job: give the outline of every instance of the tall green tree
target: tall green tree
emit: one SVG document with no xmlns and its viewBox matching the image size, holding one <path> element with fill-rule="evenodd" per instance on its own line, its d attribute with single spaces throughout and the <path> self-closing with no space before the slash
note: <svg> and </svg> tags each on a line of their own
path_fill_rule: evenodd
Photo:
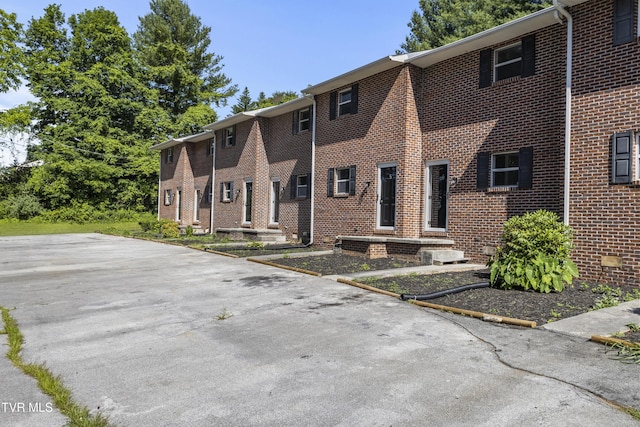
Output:
<svg viewBox="0 0 640 427">
<path fill-rule="evenodd" d="M 85 203 L 101 209 L 114 209 L 123 208 L 144 210 L 152 208 L 156 198 L 157 160 L 149 149 L 150 145 L 167 137 L 163 132 L 169 122 L 169 117 L 157 104 L 157 94 L 145 86 L 142 72 L 134 61 L 130 38 L 114 13 L 99 7 L 70 17 L 66 25 L 59 6 L 53 5 L 46 8 L 44 16 L 30 21 L 25 40 L 28 55 L 27 70 L 30 90 L 39 99 L 34 103 L 35 132 L 41 143 L 33 155 L 43 161 L 43 165 L 33 171 L 28 184 L 48 209 L 55 209 L 73 203 Z"/>
<path fill-rule="evenodd" d="M 20 42 L 22 30 L 22 25 L 17 22 L 17 17 L 15 13 L 9 14 L 0 8 L 0 92 L 7 92 L 10 90 L 17 90 L 21 84 L 21 78 L 24 72 L 23 64 L 24 60 L 23 50 L 20 47 Z"/>
<path fill-rule="evenodd" d="M 216 120 L 217 117 L 210 104 L 224 105 L 227 99 L 237 93 L 237 87 L 231 84 L 231 80 L 222 71 L 222 57 L 209 51 L 211 28 L 202 24 L 200 18 L 192 14 L 188 5 L 183 0 L 151 0 L 150 5 L 151 13 L 139 18 L 138 28 L 133 37 L 136 54 L 145 69 L 149 83 L 149 87 L 158 91 L 160 106 L 167 111 L 175 125 L 174 134 L 190 133 L 193 126 L 201 126 Z M 184 115 L 201 120 L 184 129 L 186 121 L 181 117 Z M 195 108 L 197 112 L 189 111 Z"/>
<path fill-rule="evenodd" d="M 406 53 L 432 49 L 494 27 L 517 18 L 534 12 L 550 5 L 552 1 L 546 0 L 419 0 L 419 10 L 414 10 L 409 23 L 410 33 L 402 44 L 398 53 Z"/>
<path fill-rule="evenodd" d="M 269 97 L 266 96 L 264 92 L 260 92 L 256 101 L 252 99 L 248 88 L 245 87 L 236 104 L 232 106 L 232 113 L 236 114 L 244 111 L 248 111 L 277 105 L 297 98 L 298 94 L 293 91 L 276 91 Z"/>
</svg>

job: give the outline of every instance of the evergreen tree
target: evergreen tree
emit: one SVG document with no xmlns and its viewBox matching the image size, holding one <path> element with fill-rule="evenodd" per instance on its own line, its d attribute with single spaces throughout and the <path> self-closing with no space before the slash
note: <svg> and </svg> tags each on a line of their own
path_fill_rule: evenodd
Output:
<svg viewBox="0 0 640 427">
<path fill-rule="evenodd" d="M 255 109 L 255 102 L 253 102 L 251 98 L 250 93 L 247 87 L 245 87 L 241 95 L 240 95 L 236 104 L 232 106 L 232 113 L 235 114 L 246 111 L 249 111 Z"/>
<path fill-rule="evenodd" d="M 414 11 L 408 24 L 411 32 L 405 39 L 397 53 L 414 52 L 436 48 L 454 41 L 494 27 L 517 18 L 534 12 L 550 5 L 551 1 L 545 0 L 434 0 L 419 0 L 419 10 Z"/>
<path fill-rule="evenodd" d="M 166 138 L 162 131 L 168 125 L 168 116 L 158 107 L 156 94 L 144 85 L 141 73 L 134 61 L 130 38 L 113 12 L 98 8 L 71 16 L 68 21 L 71 37 L 67 37 L 67 29 L 64 25 L 64 16 L 57 5 L 47 7 L 43 17 L 30 21 L 25 40 L 28 55 L 27 72 L 31 92 L 40 99 L 34 104 L 35 132 L 41 142 L 34 156 L 42 160 L 43 165 L 34 170 L 28 184 L 47 208 L 54 209 L 73 203 L 87 204 L 104 209 L 124 208 L 146 210 L 151 209 L 156 199 L 157 158 L 149 149 L 151 144 Z"/>
<path fill-rule="evenodd" d="M 238 99 L 238 101 L 232 108 L 232 113 L 236 114 L 241 112 L 264 108 L 277 105 L 297 98 L 298 96 L 296 92 L 292 91 L 276 91 L 269 97 L 266 96 L 264 92 L 260 92 L 257 100 L 252 100 L 250 93 L 247 87 L 245 87 L 241 95 Z"/>
<path fill-rule="evenodd" d="M 167 111 L 175 126 L 172 133 L 180 135 L 191 131 L 179 125 L 187 123 L 181 116 L 186 114 L 201 121 L 190 125 L 202 126 L 216 120 L 216 116 L 210 104 L 224 105 L 227 98 L 237 93 L 237 87 L 231 84 L 231 80 L 222 73 L 221 57 L 209 52 L 211 28 L 202 25 L 200 18 L 192 14 L 188 5 L 182 0 L 151 0 L 150 5 L 151 12 L 140 19 L 138 29 L 133 36 L 135 50 L 140 62 L 146 69 L 149 87 L 158 91 L 160 106 Z M 197 112 L 188 112 L 195 107 Z M 203 105 L 209 108 L 208 114 Z"/>
</svg>

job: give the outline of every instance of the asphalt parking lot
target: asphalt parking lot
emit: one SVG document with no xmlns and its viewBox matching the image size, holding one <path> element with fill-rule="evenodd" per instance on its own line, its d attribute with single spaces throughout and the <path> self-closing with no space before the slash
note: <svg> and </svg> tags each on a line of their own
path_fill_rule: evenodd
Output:
<svg viewBox="0 0 640 427">
<path fill-rule="evenodd" d="M 10 309 L 25 338 L 23 357 L 26 361 L 43 362 L 70 387 L 77 402 L 108 416 L 113 424 L 123 426 L 299 425 L 332 426 L 444 425 L 448 426 L 635 425 L 639 423 L 607 401 L 640 408 L 640 367 L 622 364 L 603 355 L 602 346 L 550 332 L 487 324 L 477 320 L 422 309 L 400 301 L 329 280 L 185 248 L 97 234 L 0 237 L 0 305 Z M 48 411 L 50 400 L 37 389 L 34 381 L 1 358 L 0 425 L 62 425 L 67 421 L 56 410 Z M 18 403 L 35 410 L 15 411 Z"/>
</svg>

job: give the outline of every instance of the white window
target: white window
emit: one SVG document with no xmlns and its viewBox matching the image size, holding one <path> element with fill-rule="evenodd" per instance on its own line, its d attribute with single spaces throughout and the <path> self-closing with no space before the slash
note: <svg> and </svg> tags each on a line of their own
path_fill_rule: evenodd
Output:
<svg viewBox="0 0 640 427">
<path fill-rule="evenodd" d="M 235 145 L 235 126 L 231 126 L 231 127 L 226 128 L 224 132 L 224 147 L 230 147 Z"/>
<path fill-rule="evenodd" d="M 232 201 L 233 193 L 233 183 L 231 182 L 223 182 L 222 185 L 222 201 L 224 202 L 228 202 Z"/>
<path fill-rule="evenodd" d="M 173 161 L 174 155 L 174 151 L 173 147 L 169 147 L 166 151 L 165 163 L 172 163 Z"/>
<path fill-rule="evenodd" d="M 310 126 L 310 108 L 305 108 L 307 109 L 300 110 L 298 114 L 298 131 L 300 132 L 309 130 Z"/>
<path fill-rule="evenodd" d="M 173 201 L 173 197 L 172 190 L 170 189 L 166 189 L 164 192 L 164 205 L 171 205 Z"/>
<path fill-rule="evenodd" d="M 522 43 L 518 43 L 495 51 L 494 68 L 494 77 L 495 81 L 501 80 L 516 76 L 520 76 L 522 73 Z"/>
<path fill-rule="evenodd" d="M 296 179 L 296 197 L 299 198 L 307 198 L 308 190 L 308 179 L 307 175 L 298 175 Z"/>
<path fill-rule="evenodd" d="M 349 89 L 342 91 L 338 93 L 338 115 L 340 116 L 352 113 L 351 112 L 352 94 L 352 90 L 350 87 Z"/>
<path fill-rule="evenodd" d="M 492 154 L 491 179 L 491 187 L 518 187 L 519 171 L 519 152 L 511 152 L 509 153 Z"/>
<path fill-rule="evenodd" d="M 350 168 L 340 168 L 336 170 L 336 194 L 349 194 L 350 172 Z"/>
</svg>

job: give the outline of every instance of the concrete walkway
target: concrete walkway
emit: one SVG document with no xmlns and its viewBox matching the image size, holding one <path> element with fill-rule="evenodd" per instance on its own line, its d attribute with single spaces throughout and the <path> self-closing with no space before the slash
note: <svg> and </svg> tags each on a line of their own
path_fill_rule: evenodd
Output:
<svg viewBox="0 0 640 427">
<path fill-rule="evenodd" d="M 329 280 L 190 249 L 118 237 L 88 234 L 0 238 L 0 305 L 10 308 L 25 338 L 22 356 L 28 362 L 44 362 L 72 391 L 76 401 L 121 426 L 160 426 L 333 425 L 352 426 L 389 425 L 481 426 L 600 425 L 633 426 L 639 423 L 607 402 L 639 407 L 638 366 L 622 364 L 604 353 L 604 347 L 581 338 L 544 331 L 496 325 L 426 309 Z M 0 404 L 0 426 L 62 425 L 65 421 L 57 411 L 47 411 L 49 400 L 38 391 L 34 382 L 6 361 L 0 364 Z M 29 410 L 13 411 L 20 404 Z"/>
</svg>

